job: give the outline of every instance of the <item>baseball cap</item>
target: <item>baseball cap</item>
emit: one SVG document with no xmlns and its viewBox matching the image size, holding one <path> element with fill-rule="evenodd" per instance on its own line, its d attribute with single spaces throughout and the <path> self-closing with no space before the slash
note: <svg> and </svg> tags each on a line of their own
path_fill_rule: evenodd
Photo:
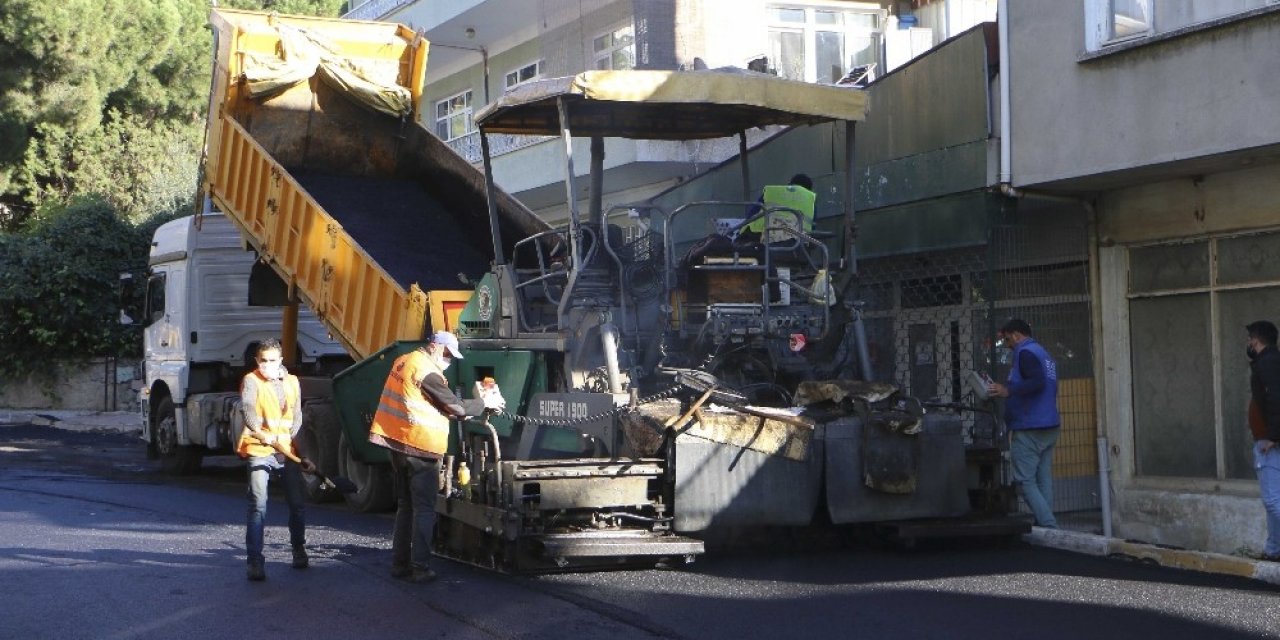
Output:
<svg viewBox="0 0 1280 640">
<path fill-rule="evenodd" d="M 459 349 L 459 343 L 458 339 L 453 333 L 446 331 L 439 331 L 432 335 L 431 342 L 434 343 L 444 345 L 452 357 L 458 359 L 464 359 Z"/>
</svg>

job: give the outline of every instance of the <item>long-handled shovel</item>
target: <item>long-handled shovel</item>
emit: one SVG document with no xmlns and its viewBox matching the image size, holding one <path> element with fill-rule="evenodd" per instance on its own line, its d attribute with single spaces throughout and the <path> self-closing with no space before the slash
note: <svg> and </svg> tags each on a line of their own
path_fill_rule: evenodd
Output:
<svg viewBox="0 0 1280 640">
<path fill-rule="evenodd" d="M 322 487 L 347 494 L 358 493 L 358 487 L 349 479 L 341 477 L 329 478 L 320 473 L 317 467 L 311 464 L 313 470 L 308 473 L 319 479 Z M 277 440 L 268 445 L 255 435 L 255 439 L 260 443 L 271 447 L 293 462 L 298 464 L 305 469 L 309 465 L 303 464 L 304 460 L 282 445 Z"/>
</svg>

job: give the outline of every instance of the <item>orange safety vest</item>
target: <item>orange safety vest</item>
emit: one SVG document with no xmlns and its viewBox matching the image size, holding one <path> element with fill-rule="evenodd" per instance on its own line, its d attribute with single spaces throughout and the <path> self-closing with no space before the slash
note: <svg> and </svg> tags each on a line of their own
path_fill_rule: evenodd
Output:
<svg viewBox="0 0 1280 640">
<path fill-rule="evenodd" d="M 283 408 L 272 383 L 256 370 L 244 376 L 247 381 L 251 375 L 257 378 L 256 405 L 251 410 L 262 419 L 261 431 L 265 434 L 273 435 L 284 448 L 288 449 L 292 447 L 291 434 L 295 411 L 299 410 L 300 388 L 298 378 L 294 375 L 287 373 L 283 380 L 285 395 Z M 242 457 L 264 457 L 277 453 L 274 448 L 259 443 L 246 426 L 237 444 L 237 453 Z M 243 382 L 240 390 L 243 394 Z"/>
<path fill-rule="evenodd" d="M 443 376 L 444 372 L 433 358 L 423 350 L 417 349 L 398 357 L 393 364 L 385 384 L 370 430 L 370 436 L 376 435 L 425 452 L 443 455 L 447 452 L 450 423 L 449 417 L 444 414 L 423 395 L 420 385 L 425 376 L 433 373 Z M 371 442 L 378 444 L 372 437 Z"/>
</svg>

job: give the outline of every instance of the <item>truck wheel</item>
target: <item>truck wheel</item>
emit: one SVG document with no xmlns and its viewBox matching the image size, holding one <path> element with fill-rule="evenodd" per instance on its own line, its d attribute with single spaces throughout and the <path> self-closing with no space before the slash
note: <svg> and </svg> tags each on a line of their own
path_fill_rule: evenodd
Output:
<svg viewBox="0 0 1280 640">
<path fill-rule="evenodd" d="M 393 490 L 388 470 L 381 465 L 367 464 L 356 459 L 351 449 L 346 433 L 342 432 L 339 438 L 338 453 L 339 475 L 350 480 L 357 488 L 356 492 L 344 494 L 345 501 L 352 509 L 363 513 L 384 511 L 389 510 L 393 503 Z"/>
<path fill-rule="evenodd" d="M 170 397 L 163 397 L 156 407 L 151 440 L 161 462 L 161 467 L 164 472 L 171 475 L 187 475 L 197 472 L 201 467 L 202 452 L 195 446 L 178 444 L 178 439 L 175 407 Z"/>
<path fill-rule="evenodd" d="M 303 422 L 299 437 L 299 447 L 325 476 L 340 476 L 338 464 L 337 443 L 339 435 L 339 426 L 331 402 L 312 402 L 303 406 Z M 309 500 L 316 503 L 336 501 L 341 495 L 336 490 L 323 488 L 317 476 L 304 474 L 306 495 Z"/>
</svg>

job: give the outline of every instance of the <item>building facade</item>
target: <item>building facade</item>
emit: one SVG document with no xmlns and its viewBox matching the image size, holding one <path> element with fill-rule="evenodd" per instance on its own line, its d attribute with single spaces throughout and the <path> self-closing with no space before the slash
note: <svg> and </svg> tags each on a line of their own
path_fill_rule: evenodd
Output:
<svg viewBox="0 0 1280 640">
<path fill-rule="evenodd" d="M 1264 527 L 1247 426 L 1248 372 L 1244 349 L 1246 323 L 1280 317 L 1280 120 L 1274 117 L 1280 74 L 1274 62 L 1280 41 L 1280 6 L 1269 0 L 1169 4 L 1150 0 L 1023 0 L 1008 2 L 1010 159 L 1008 181 L 1048 216 L 1090 215 L 1095 289 L 1094 328 L 1099 415 L 1109 444 L 1115 535 L 1230 554 L 1260 550 Z"/>
<path fill-rule="evenodd" d="M 437 2 L 412 0 L 354 0 L 346 17 L 400 22 L 421 31 L 430 42 L 426 99 L 432 107 L 423 110 L 424 123 L 468 160 L 478 164 L 481 150 L 471 115 L 512 87 L 541 78 L 566 76 L 593 69 L 712 69 L 722 67 L 753 68 L 804 81 L 834 83 L 853 72 L 870 80 L 918 56 L 946 38 L 994 16 L 995 0 L 897 1 L 808 0 L 800 3 L 759 0 L 484 0 Z M 606 207 L 642 201 L 737 154 L 735 142 L 610 141 L 606 148 Z M 502 187 L 554 224 L 567 216 L 560 148 L 551 139 L 494 135 L 490 138 L 495 178 Z M 748 142 L 754 146 L 777 131 L 753 131 Z"/>
</svg>

